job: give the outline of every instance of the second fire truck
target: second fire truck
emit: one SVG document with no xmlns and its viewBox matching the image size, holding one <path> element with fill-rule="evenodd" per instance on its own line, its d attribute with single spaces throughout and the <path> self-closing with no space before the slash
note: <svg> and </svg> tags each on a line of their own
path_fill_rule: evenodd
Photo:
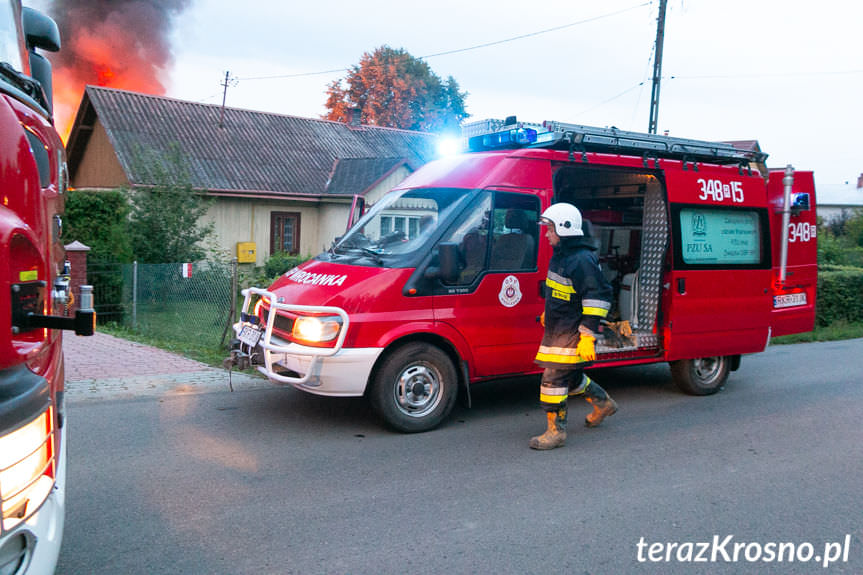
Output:
<svg viewBox="0 0 863 575">
<path fill-rule="evenodd" d="M 541 235 L 537 217 L 553 202 L 569 202 L 582 210 L 586 233 L 595 243 L 603 273 L 614 288 L 614 306 L 597 342 L 595 368 L 669 362 L 674 381 L 685 392 L 702 395 L 718 391 L 744 355 L 764 351 L 773 336 L 809 331 L 814 326 L 817 268 L 814 174 L 789 167 L 771 172 L 758 148 L 554 122 L 533 126 L 503 122 L 468 140 L 468 152 L 426 164 L 375 204 L 331 249 L 283 275 L 271 287 L 248 289 L 241 321 L 234 326 L 238 341 L 233 360 L 257 365 L 272 381 L 323 396 L 366 396 L 383 420 L 398 431 L 412 432 L 432 429 L 447 417 L 461 388 L 469 401 L 471 384 L 500 377 L 539 373 L 533 359 L 542 336 L 543 285 L 551 250 Z"/>
</svg>

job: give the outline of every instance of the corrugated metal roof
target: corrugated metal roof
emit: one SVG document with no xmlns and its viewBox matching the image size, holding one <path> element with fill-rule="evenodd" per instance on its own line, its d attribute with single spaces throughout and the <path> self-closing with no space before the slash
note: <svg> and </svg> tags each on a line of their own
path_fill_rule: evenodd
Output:
<svg viewBox="0 0 863 575">
<path fill-rule="evenodd" d="M 401 158 L 346 158 L 337 160 L 331 177 L 327 187 L 327 192 L 331 194 L 346 195 L 363 194 L 377 182 L 391 173 L 406 162 Z"/>
<path fill-rule="evenodd" d="M 363 184 L 354 185 L 343 178 L 337 186 L 328 186 L 331 175 L 346 178 L 360 174 L 365 178 L 383 163 L 392 168 L 396 158 L 415 168 L 435 158 L 435 138 L 433 134 L 367 126 L 350 126 L 343 123 L 230 108 L 225 108 L 220 128 L 221 107 L 101 87 L 87 86 L 69 141 L 69 163 L 73 174 L 87 143 L 94 119 L 93 110 L 105 129 L 122 166 L 133 185 L 159 184 L 159 171 L 168 168 L 175 172 L 172 155 L 181 157 L 188 172 L 187 181 L 196 189 L 317 196 L 349 193 Z M 343 175 L 334 167 L 339 159 L 364 159 L 350 170 L 350 162 Z"/>
</svg>

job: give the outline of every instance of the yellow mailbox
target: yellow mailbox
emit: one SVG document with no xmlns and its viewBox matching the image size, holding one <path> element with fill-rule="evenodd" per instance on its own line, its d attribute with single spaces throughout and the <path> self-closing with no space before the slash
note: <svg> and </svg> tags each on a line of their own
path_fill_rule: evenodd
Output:
<svg viewBox="0 0 863 575">
<path fill-rule="evenodd" d="M 256 242 L 237 242 L 237 259 L 239 263 L 256 263 Z"/>
</svg>

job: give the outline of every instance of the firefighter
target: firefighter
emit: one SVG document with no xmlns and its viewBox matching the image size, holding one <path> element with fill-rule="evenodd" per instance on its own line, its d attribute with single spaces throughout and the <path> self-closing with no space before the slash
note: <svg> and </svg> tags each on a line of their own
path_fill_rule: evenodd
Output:
<svg viewBox="0 0 863 575">
<path fill-rule="evenodd" d="M 617 405 L 600 386 L 584 374 L 584 367 L 596 359 L 595 342 L 600 322 L 609 312 L 613 290 L 601 272 L 594 247 L 583 234 L 581 214 L 575 206 L 567 203 L 555 203 L 542 213 L 539 221 L 546 226 L 546 237 L 553 248 L 546 281 L 545 296 L 545 310 L 541 317 L 545 333 L 534 362 L 544 368 L 540 391 L 540 402 L 546 414 L 547 430 L 541 435 L 531 438 L 530 447 L 541 451 L 563 446 L 566 438 L 567 397 L 582 396 L 593 406 L 593 411 L 586 416 L 585 425 L 592 428 L 617 411 Z"/>
</svg>

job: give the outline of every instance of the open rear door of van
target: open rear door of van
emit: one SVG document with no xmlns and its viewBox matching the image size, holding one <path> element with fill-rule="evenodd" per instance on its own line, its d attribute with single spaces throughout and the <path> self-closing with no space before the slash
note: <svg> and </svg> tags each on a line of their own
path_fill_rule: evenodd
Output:
<svg viewBox="0 0 863 575">
<path fill-rule="evenodd" d="M 763 351 L 768 342 L 769 334 L 771 264 L 770 253 L 770 217 L 764 181 L 760 176 L 740 174 L 735 170 L 705 168 L 700 171 L 667 170 L 665 176 L 669 201 L 669 211 L 672 236 L 672 267 L 666 275 L 664 346 L 668 360 L 734 355 Z"/>
<path fill-rule="evenodd" d="M 789 200 L 790 212 L 786 228 L 783 224 L 784 194 L 784 171 L 773 171 L 769 174 L 768 189 L 768 203 L 770 207 L 773 270 L 772 295 L 772 309 L 770 315 L 771 334 L 777 336 L 811 331 L 814 327 L 817 283 L 817 229 L 814 178 L 812 172 L 795 172 Z M 782 262 L 783 234 L 787 236 L 787 253 L 783 280 Z"/>
</svg>

